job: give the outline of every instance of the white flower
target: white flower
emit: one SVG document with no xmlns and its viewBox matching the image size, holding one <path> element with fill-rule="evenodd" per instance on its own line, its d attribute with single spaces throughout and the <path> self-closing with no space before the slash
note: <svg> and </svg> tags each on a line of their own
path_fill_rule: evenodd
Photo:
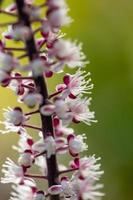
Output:
<svg viewBox="0 0 133 200">
<path fill-rule="evenodd" d="M 64 79 L 64 88 L 62 94 L 63 98 L 66 98 L 68 96 L 73 99 L 76 98 L 77 95 L 91 93 L 90 91 L 93 87 L 93 84 L 90 84 L 91 80 L 91 78 L 86 80 L 85 79 L 86 77 L 87 79 L 90 74 L 91 73 L 86 73 L 85 71 L 81 71 L 79 68 L 75 74 L 71 75 L 69 74 L 65 75 L 63 79 Z M 56 89 L 58 90 L 58 89 L 60 85 L 57 85 Z"/>
<path fill-rule="evenodd" d="M 32 108 L 36 106 L 37 104 L 41 104 L 42 102 L 42 96 L 40 94 L 36 93 L 29 93 L 25 95 L 24 95 L 23 99 L 22 99 L 25 104 L 29 107 Z"/>
<path fill-rule="evenodd" d="M 57 28 L 62 26 L 69 25 L 72 21 L 72 19 L 67 15 L 68 11 L 68 9 L 64 8 L 60 8 L 62 9 L 54 9 L 50 12 L 48 14 L 48 20 L 51 25 L 51 26 L 56 28 L 57 26 Z"/>
<path fill-rule="evenodd" d="M 74 166 L 74 168 L 78 168 L 78 169 L 74 174 L 75 178 L 76 177 L 88 178 L 90 182 L 94 182 L 98 180 L 99 180 L 99 179 L 104 172 L 102 171 L 100 171 L 101 164 L 97 163 L 101 158 L 95 158 L 95 155 L 92 155 L 94 156 L 84 157 L 78 160 L 76 159 L 73 161 L 75 162 L 70 164 Z"/>
<path fill-rule="evenodd" d="M 54 155 L 56 151 L 56 143 L 53 137 L 52 136 L 48 136 L 45 140 L 45 142 L 43 138 L 42 138 L 38 141 L 34 143 L 32 148 L 34 152 L 38 152 L 39 153 L 44 152 L 46 151 L 48 159 L 49 157 L 50 159 L 51 155 Z"/>
<path fill-rule="evenodd" d="M 84 66 L 82 65 L 85 64 L 85 55 L 81 52 L 82 48 L 82 45 L 81 44 L 77 45 L 76 44 L 75 42 L 71 42 L 70 40 L 65 40 L 61 39 L 57 40 L 54 44 L 52 50 L 49 52 L 51 56 L 52 55 L 56 56 L 56 57 L 62 64 L 63 65 L 65 64 L 69 66 L 71 68 Z"/>
<path fill-rule="evenodd" d="M 10 72 L 13 68 L 15 64 L 15 61 L 11 55 L 0 52 L 0 70 L 3 70 L 5 72 Z"/>
<path fill-rule="evenodd" d="M 79 153 L 84 151 L 87 150 L 88 147 L 84 141 L 82 140 L 86 139 L 85 135 L 80 135 L 76 136 L 74 135 L 70 135 L 66 138 L 68 139 L 68 143 L 69 151 L 72 156 L 77 156 L 78 153 L 79 155 Z"/>
<path fill-rule="evenodd" d="M 4 183 L 14 183 L 18 184 L 22 182 L 23 182 L 24 178 L 24 172 L 22 167 L 17 165 L 9 158 L 8 157 L 6 161 L 4 165 L 3 163 L 3 167 L 2 172 L 4 173 L 5 177 L 3 178 L 1 178 L 1 182 Z"/>
<path fill-rule="evenodd" d="M 17 25 L 17 26 L 13 28 L 11 27 L 9 34 L 10 34 L 13 39 L 17 41 L 21 40 L 24 41 L 30 38 L 31 34 L 30 29 L 28 27 L 20 25 Z"/>
<path fill-rule="evenodd" d="M 41 139 L 37 141 L 33 144 L 32 149 L 35 153 L 36 155 L 36 152 L 39 153 L 47 151 L 46 150 L 46 148 L 45 143 L 43 138 L 41 138 Z"/>
<path fill-rule="evenodd" d="M 57 138 L 59 136 L 73 134 L 74 132 L 75 131 L 71 128 L 67 127 L 63 125 L 62 120 L 61 120 L 57 117 L 55 117 L 53 121 L 54 125 L 55 136 L 56 134 Z"/>
<path fill-rule="evenodd" d="M 55 107 L 55 112 L 57 116 L 63 120 L 69 120 L 70 121 L 71 120 L 71 116 L 69 112 L 69 108 L 67 104 L 63 99 L 59 98 L 60 99 L 56 99 L 54 103 Z"/>
<path fill-rule="evenodd" d="M 70 99 L 71 100 L 66 99 L 74 122 L 81 122 L 81 121 L 87 124 L 87 125 L 91 125 L 91 122 L 96 122 L 95 118 L 94 120 L 95 116 L 95 113 L 89 110 L 89 106 L 91 101 L 91 98 L 87 99 L 88 98 L 77 98 L 72 100 Z"/>
<path fill-rule="evenodd" d="M 5 127 L 5 131 L 0 131 L 0 133 L 4 134 L 10 132 L 19 132 L 25 134 L 25 130 L 22 126 L 25 122 L 25 121 L 29 119 L 29 118 L 24 115 L 20 107 L 15 107 L 17 108 L 11 109 L 9 106 L 8 108 L 3 110 L 5 111 L 4 114 L 5 121 L 0 121 L 0 123 L 4 125 Z"/>
<path fill-rule="evenodd" d="M 36 76 L 37 77 L 42 75 L 44 71 L 45 67 L 44 63 L 42 59 L 35 59 L 33 62 L 32 60 L 31 67 L 33 71 L 35 77 Z"/>
<path fill-rule="evenodd" d="M 68 178 L 69 177 L 62 177 L 61 179 L 61 183 L 64 195 L 66 198 L 69 198 L 74 196 L 74 193 L 72 189 L 71 183 Z"/>
<path fill-rule="evenodd" d="M 11 196 L 9 200 L 33 200 L 34 196 L 33 186 L 35 189 L 36 185 L 33 181 L 30 181 L 30 186 L 24 185 L 13 185 L 13 187 L 12 187 L 14 191 L 12 193 L 11 191 Z"/>
<path fill-rule="evenodd" d="M 6 111 L 4 113 L 4 117 L 7 122 L 16 125 L 14 126 L 18 126 L 22 124 L 26 121 L 26 118 L 23 113 L 21 109 L 22 108 L 17 107 L 13 109 L 12 110 L 9 106 L 8 108 L 3 110 Z"/>
<path fill-rule="evenodd" d="M 21 154 L 18 160 L 19 165 L 26 167 L 30 167 L 33 163 L 34 159 L 34 156 L 33 156 L 31 151 L 30 150 L 26 150 L 25 152 Z"/>
<path fill-rule="evenodd" d="M 89 179 L 84 179 L 84 180 L 73 178 L 72 182 L 71 182 L 73 193 L 74 191 L 75 197 L 74 199 L 76 200 L 77 199 L 89 200 L 87 199 L 92 200 L 100 200 L 101 198 L 104 194 L 98 191 L 100 189 L 104 186 L 100 184 L 95 185 L 91 183 L 90 183 Z"/>
</svg>

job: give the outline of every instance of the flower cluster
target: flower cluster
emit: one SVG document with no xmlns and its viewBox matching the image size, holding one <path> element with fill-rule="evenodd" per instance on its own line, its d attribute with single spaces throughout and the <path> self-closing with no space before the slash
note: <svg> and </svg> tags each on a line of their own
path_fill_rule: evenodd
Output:
<svg viewBox="0 0 133 200">
<path fill-rule="evenodd" d="M 20 107 L 10 108 L 4 109 L 4 121 L 0 121 L 6 128 L 0 131 L 2 134 L 14 132 L 19 133 L 19 138 L 18 145 L 13 147 L 19 154 L 17 164 L 8 157 L 3 167 L 2 171 L 5 175 L 1 179 L 2 183 L 13 183 L 13 191 L 9 200 L 42 200 L 46 199 L 57 200 L 63 199 L 76 200 L 96 200 L 104 195 L 98 191 L 103 185 L 96 183 L 104 172 L 100 170 L 99 158 L 94 155 L 87 157 L 82 157 L 82 153 L 89 148 L 85 142 L 86 138 L 85 134 L 78 134 L 70 126 L 74 123 L 78 123 L 82 122 L 88 125 L 96 121 L 94 112 L 90 110 L 91 99 L 90 95 L 93 87 L 90 76 L 83 68 L 87 63 L 85 59 L 86 58 L 82 51 L 82 45 L 70 40 L 66 40 L 60 30 L 62 26 L 68 25 L 73 21 L 68 15 L 68 8 L 65 0 L 46 0 L 46 2 L 40 5 L 36 5 L 36 2 L 32 0 L 16 0 L 15 3 L 0 11 L 10 16 L 15 17 L 19 14 L 19 19 L 9 25 L 3 33 L 0 43 L 0 86 L 9 88 L 14 91 L 18 98 L 18 102 L 26 105 L 31 110 L 27 113 Z M 57 73 L 62 72 L 65 66 L 72 68 L 77 68 L 74 74 L 63 74 L 62 83 L 55 85 L 55 93 L 48 94 L 46 79 L 56 75 Z M 35 113 L 39 115 L 41 119 L 41 126 L 30 124 L 30 120 Z M 42 190 L 38 189 L 37 184 L 34 179 L 38 179 L 43 180 L 48 183 L 48 186 Z M 39 137 L 37 141 L 29 134 L 28 129 L 32 129 L 38 132 Z M 32 174 L 28 171 L 35 165 L 40 168 L 40 174 Z M 70 158 L 68 166 L 59 163 L 60 157 Z M 7 47 L 7 40 L 17 43 L 21 47 Z M 33 31 L 32 25 L 35 21 L 41 25 Z M 41 11 L 44 7 L 46 12 L 45 18 L 42 18 Z M 29 61 L 23 66 L 23 58 L 29 58 Z M 18 56 L 15 51 L 22 53 Z M 84 96 L 88 93 L 88 97 Z M 40 33 L 40 38 L 37 37 Z"/>
</svg>

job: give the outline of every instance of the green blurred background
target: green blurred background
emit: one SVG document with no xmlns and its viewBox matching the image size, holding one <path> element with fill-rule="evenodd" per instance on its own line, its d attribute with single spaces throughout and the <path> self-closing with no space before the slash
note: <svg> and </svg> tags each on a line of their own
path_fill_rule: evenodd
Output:
<svg viewBox="0 0 133 200">
<path fill-rule="evenodd" d="M 80 125 L 77 129 L 79 133 L 87 133 L 88 139 L 88 154 L 95 154 L 102 157 L 102 167 L 105 172 L 102 181 L 105 185 L 104 189 L 106 196 L 102 199 L 107 200 L 133 200 L 133 192 L 132 188 L 133 184 L 133 133 L 132 135 L 133 127 L 132 118 L 133 114 L 132 110 L 133 106 L 133 31 L 133 0 L 85 0 L 67 0 L 71 10 L 70 13 L 72 17 L 75 20 L 70 27 L 65 29 L 68 38 L 78 39 L 78 40 L 83 42 L 84 51 L 91 62 L 86 69 L 92 73 L 92 79 L 95 86 L 93 93 L 93 103 L 92 107 L 96 112 L 96 117 L 99 122 L 89 127 L 85 125 Z M 17 154 L 11 149 L 11 145 L 15 143 L 18 138 L 13 134 L 0 136 L 0 166 L 8 155 L 12 158 Z M 0 119 L 2 119 L 2 108 L 8 106 L 12 107 L 16 105 L 16 98 L 12 92 L 7 89 L 0 88 Z M 10 186 L 4 185 L 0 185 L 0 199 L 5 200 L 9 199 Z M 52 91 L 53 89 L 53 85 L 59 81 L 58 78 L 48 83 Z"/>
</svg>

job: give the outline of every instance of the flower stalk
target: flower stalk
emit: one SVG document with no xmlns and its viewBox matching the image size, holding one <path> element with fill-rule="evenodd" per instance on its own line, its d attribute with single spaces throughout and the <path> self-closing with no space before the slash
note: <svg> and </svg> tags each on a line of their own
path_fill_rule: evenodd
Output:
<svg viewBox="0 0 133 200">
<path fill-rule="evenodd" d="M 39 5 L 36 5 L 34 0 L 15 0 L 14 3 L 5 9 L 1 8 L 1 13 L 11 16 L 16 16 L 16 22 L 12 23 L 5 23 L 0 26 L 6 26 L 10 25 L 2 35 L 2 39 L 0 42 L 0 86 L 7 87 L 14 91 L 18 98 L 18 102 L 26 105 L 31 110 L 26 112 L 19 106 L 12 108 L 8 107 L 3 113 L 5 120 L 0 122 L 5 126 L 5 130 L 0 130 L 0 133 L 4 134 L 14 132 L 19 134 L 18 146 L 13 145 L 13 149 L 19 152 L 19 156 L 17 164 L 8 157 L 3 167 L 4 177 L 0 179 L 2 183 L 13 183 L 13 191 L 10 200 L 21 200 L 25 199 L 32 200 L 45 200 L 43 199 L 58 200 L 64 199 L 73 200 L 95 200 L 103 196 L 103 193 L 97 191 L 103 186 L 96 183 L 104 172 L 100 170 L 100 164 L 96 163 L 101 159 L 94 156 L 82 157 L 82 152 L 87 150 L 88 146 L 85 142 L 86 137 L 85 134 L 76 134 L 73 128 L 69 127 L 73 123 L 77 124 L 82 122 L 88 125 L 96 121 L 94 112 L 90 110 L 91 97 L 85 97 L 86 94 L 90 95 L 93 87 L 91 83 L 90 73 L 82 70 L 83 66 L 87 64 L 85 55 L 82 52 L 82 45 L 72 41 L 64 39 L 64 35 L 60 31 L 61 27 L 69 24 L 73 21 L 68 15 L 68 8 L 65 0 L 47 0 Z M 78 70 L 73 74 L 66 73 L 63 77 L 63 83 L 56 85 L 55 92 L 49 94 L 49 86 L 46 80 L 54 77 L 57 73 L 61 73 L 66 65 L 71 69 L 78 67 Z M 47 182 L 47 186 L 43 190 L 39 190 L 37 185 L 34 179 L 40 179 Z M 41 125 L 28 123 L 28 121 L 36 114 L 39 116 Z M 5 40 L 10 40 L 19 43 L 21 47 L 7 47 Z M 64 156 L 67 160 L 68 156 L 72 159 L 67 166 L 60 164 L 59 158 Z M 33 174 L 29 173 L 29 169 L 34 165 L 38 166 L 41 173 Z M 30 130 L 35 130 L 40 138 L 36 140 L 29 134 Z M 46 13 L 43 19 L 39 11 L 45 7 Z M 28 58 L 27 64 L 24 67 L 21 58 Z M 14 53 L 18 51 L 25 53 L 16 58 Z M 34 22 L 40 22 L 34 31 L 32 26 Z M 41 37 L 39 39 L 36 33 L 40 33 Z M 23 72 L 28 74 L 23 77 Z M 23 49 L 21 46 L 23 42 Z M 45 50 L 40 50 L 42 48 Z"/>
</svg>

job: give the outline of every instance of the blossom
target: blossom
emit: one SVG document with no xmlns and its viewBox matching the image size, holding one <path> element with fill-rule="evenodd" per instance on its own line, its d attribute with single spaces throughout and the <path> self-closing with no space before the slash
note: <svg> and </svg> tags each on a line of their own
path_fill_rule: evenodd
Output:
<svg viewBox="0 0 133 200">
<path fill-rule="evenodd" d="M 47 0 L 46 3 L 47 7 L 48 5 L 47 17 L 49 22 L 52 27 L 56 28 L 60 28 L 62 26 L 69 25 L 72 21 L 71 17 L 68 16 L 68 12 L 69 10 L 65 1 L 63 0 L 58 0 L 60 1 L 54 0 Z"/>
<path fill-rule="evenodd" d="M 47 17 L 49 21 L 49 23 L 50 23 L 52 27 L 57 28 L 63 26 L 68 25 L 72 22 L 71 18 L 67 15 L 68 11 L 68 9 L 64 8 L 60 8 L 62 9 L 54 9 L 49 12 L 48 11 Z"/>
<path fill-rule="evenodd" d="M 17 165 L 9 158 L 8 157 L 6 161 L 4 165 L 3 163 L 3 167 L 2 172 L 4 173 L 5 177 L 1 178 L 1 182 L 4 183 L 16 183 L 16 184 L 20 183 L 24 181 L 24 171 L 22 167 L 18 165 Z"/>
<path fill-rule="evenodd" d="M 85 135 L 81 135 L 75 136 L 77 135 L 70 134 L 70 136 L 69 134 L 67 138 L 68 142 L 68 145 L 69 151 L 72 156 L 77 156 L 79 153 L 84 151 L 87 150 L 87 146 L 88 147 L 84 141 L 83 141 L 85 137 L 86 139 Z"/>
<path fill-rule="evenodd" d="M 68 14 L 69 10 L 65 0 L 46 0 L 42 5 L 34 4 L 34 0 L 20 0 L 6 8 L 2 12 L 19 18 L 15 23 L 6 23 L 10 24 L 2 35 L 3 39 L 0 42 L 0 86 L 7 87 L 15 92 L 18 102 L 27 105 L 29 109 L 37 108 L 33 110 L 24 113 L 20 107 L 10 108 L 4 109 L 4 121 L 0 122 L 5 126 L 5 130 L 0 130 L 2 134 L 13 132 L 17 132 L 19 137 L 18 144 L 11 147 L 19 153 L 17 164 L 8 157 L 3 167 L 2 171 L 5 175 L 1 179 L 1 183 L 13 183 L 13 191 L 9 200 L 44 200 L 48 197 L 49 199 L 53 195 L 60 198 L 72 200 L 96 200 L 104 195 L 98 191 L 103 186 L 97 183 L 104 172 L 100 169 L 101 165 L 97 162 L 101 159 L 94 156 L 83 157 L 82 154 L 88 147 L 84 140 L 86 139 L 85 133 L 78 135 L 70 126 L 72 122 L 76 123 L 83 122 L 88 125 L 96 121 L 94 112 L 90 110 L 91 98 L 84 95 L 90 94 L 93 87 L 91 83 L 90 73 L 80 69 L 86 65 L 86 57 L 82 51 L 82 44 L 64 39 L 65 34 L 62 33 L 60 29 L 62 26 L 69 25 L 72 21 Z M 45 78 L 50 78 L 57 73 L 64 72 L 63 77 L 63 83 L 57 85 L 54 93 L 50 94 Z M 36 114 L 39 114 L 41 122 L 39 126 L 26 123 Z M 46 191 L 39 190 L 34 179 L 41 179 L 46 181 Z M 63 165 L 60 161 L 62 156 L 65 161 L 70 155 L 73 159 L 69 165 Z M 66 66 L 73 69 L 78 67 L 78 70 L 72 74 L 65 73 L 64 68 Z M 40 174 L 31 174 L 30 172 L 34 166 L 39 168 Z M 37 131 L 39 138 L 30 136 L 32 128 Z M 21 46 L 8 46 L 6 39 L 11 40 L 11 45 L 17 42 L 17 45 L 22 44 Z M 40 17 L 42 7 L 46 11 L 45 17 Z M 26 64 L 21 67 L 21 59 L 26 57 Z M 42 24 L 36 28 L 33 23 L 37 21 Z M 69 173 L 67 177 L 62 175 Z"/>
<path fill-rule="evenodd" d="M 30 186 L 24 185 L 13 185 L 13 187 L 12 187 L 14 191 L 12 193 L 11 191 L 11 196 L 9 200 L 21 200 L 25 199 L 29 200 L 33 200 L 35 193 L 36 195 L 36 189 L 37 191 L 36 186 L 36 184 L 32 181 L 30 181 Z"/>
<path fill-rule="evenodd" d="M 5 54 L 7 53 L 0 52 L 0 70 L 4 70 L 3 71 L 8 73 L 12 71 L 13 69 L 18 63 L 17 59 L 15 59 L 9 54 Z"/>
<path fill-rule="evenodd" d="M 3 33 L 3 36 L 7 39 L 12 39 L 16 41 L 21 41 L 19 40 L 25 41 L 25 40 L 30 38 L 31 33 L 29 29 L 30 28 L 28 28 L 25 26 L 19 25 L 15 25 L 17 26 L 9 26 L 7 31 Z"/>
<path fill-rule="evenodd" d="M 82 180 L 78 179 L 73 179 L 71 183 L 73 192 L 76 200 L 78 199 L 89 200 L 87 199 L 92 200 L 98 200 L 103 196 L 105 195 L 97 190 L 101 189 L 104 186 L 100 184 L 95 185 L 90 183 L 89 179 Z"/>
<path fill-rule="evenodd" d="M 28 167 L 28 168 L 32 165 L 34 160 L 34 156 L 33 156 L 31 151 L 30 150 L 26 150 L 25 152 L 21 154 L 18 160 L 18 162 L 21 166 Z"/>
<path fill-rule="evenodd" d="M 38 141 L 33 144 L 33 149 L 34 151 L 39 153 L 44 152 L 46 152 L 48 158 L 50 158 L 52 154 L 53 155 L 54 155 L 56 151 L 56 143 L 53 137 L 52 136 L 48 136 L 45 138 L 45 142 L 43 138 L 42 138 Z"/>
<path fill-rule="evenodd" d="M 15 125 L 16 126 L 18 126 L 22 124 L 26 121 L 26 118 L 23 113 L 21 108 L 20 107 L 16 107 L 13 109 L 12 110 L 9 106 L 8 109 L 5 109 L 4 117 L 6 121 Z"/>
<path fill-rule="evenodd" d="M 72 168 L 77 168 L 79 169 L 75 172 L 75 176 L 78 176 L 76 177 L 80 178 L 82 177 L 83 179 L 88 177 L 90 182 L 95 182 L 93 181 L 99 180 L 99 179 L 103 173 L 103 171 L 100 171 L 101 164 L 97 163 L 101 158 L 95 158 L 95 155 L 87 157 L 80 158 L 82 159 L 78 159 L 76 158 L 73 163 L 72 161 L 70 164 Z"/>
<path fill-rule="evenodd" d="M 13 109 L 12 109 L 9 107 L 6 109 L 3 110 L 5 111 L 3 115 L 4 115 L 5 121 L 2 122 L 1 120 L 0 123 L 4 125 L 5 127 L 5 131 L 0 131 L 3 134 L 10 132 L 18 132 L 25 133 L 25 129 L 22 127 L 29 118 L 30 117 L 25 116 L 23 113 L 22 109 L 20 107 L 16 107 Z"/>
<path fill-rule="evenodd" d="M 41 104 L 43 99 L 42 97 L 43 96 L 37 93 L 31 92 L 27 93 L 29 94 L 24 95 L 22 99 L 21 99 L 28 107 L 32 108 L 36 106 L 37 104 Z"/>
<path fill-rule="evenodd" d="M 71 42 L 70 40 L 66 40 L 60 39 L 54 42 L 56 43 L 53 44 L 53 48 L 49 51 L 49 55 L 51 56 L 55 56 L 60 62 L 61 66 L 60 68 L 62 69 L 62 66 L 66 64 L 67 66 L 71 68 L 78 67 L 82 67 L 85 63 L 85 56 L 82 52 L 82 45 L 80 44 L 77 45 L 76 42 Z M 57 67 L 56 65 L 52 67 L 54 68 L 52 69 L 56 70 L 55 66 L 56 67 Z"/>
<path fill-rule="evenodd" d="M 81 71 L 80 69 L 78 70 L 77 70 L 75 74 L 71 75 L 70 74 L 66 74 L 63 78 L 64 84 L 58 85 L 57 84 L 56 90 L 58 91 L 62 90 L 62 91 L 61 95 L 62 93 L 63 98 L 66 98 L 68 96 L 73 99 L 77 97 L 77 95 L 91 93 L 90 91 L 93 87 L 93 84 L 90 84 L 91 80 L 91 78 L 86 80 L 85 79 L 86 77 L 87 79 L 90 74 L 91 73 L 86 73 L 85 71 Z"/>
<path fill-rule="evenodd" d="M 89 98 L 79 98 L 81 97 L 77 98 L 73 100 L 68 100 L 67 98 L 67 101 L 70 111 L 71 114 L 74 122 L 81 122 L 81 121 L 88 125 L 92 124 L 91 123 L 91 122 L 95 122 L 97 121 L 93 118 L 95 118 L 95 114 L 94 112 L 89 110 L 89 106 L 91 101 L 91 98 L 87 99 Z"/>
<path fill-rule="evenodd" d="M 58 137 L 65 135 L 73 134 L 74 133 L 74 129 L 66 126 L 63 124 L 62 120 L 60 120 L 56 115 L 56 118 L 55 116 L 53 120 L 54 128 L 55 136 Z"/>
</svg>

